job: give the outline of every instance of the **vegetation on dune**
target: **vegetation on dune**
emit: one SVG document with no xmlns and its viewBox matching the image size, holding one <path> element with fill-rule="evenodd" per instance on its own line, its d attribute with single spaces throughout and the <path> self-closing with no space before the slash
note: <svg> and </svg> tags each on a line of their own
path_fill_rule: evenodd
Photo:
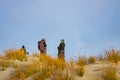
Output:
<svg viewBox="0 0 120 80">
<path fill-rule="evenodd" d="M 19 49 L 9 49 L 4 51 L 4 56 L 0 55 L 3 57 L 1 58 L 0 59 L 0 65 L 1 69 L 0 70 L 2 71 L 4 70 L 10 66 L 12 66 L 14 69 L 15 70 L 14 73 L 11 74 L 12 80 L 25 80 L 26 78 L 31 77 L 32 79 L 33 80 L 47 80 L 45 79 L 52 80 L 74 80 L 74 77 L 77 73 L 77 76 L 82 77 L 86 74 L 85 69 L 86 71 L 86 65 L 93 64 L 98 60 L 101 61 L 106 60 L 104 61 L 108 61 L 113 64 L 114 63 L 118 63 L 120 59 L 120 51 L 118 50 L 113 49 L 109 50 L 106 50 L 104 55 L 99 55 L 98 59 L 93 56 L 90 56 L 87 60 L 86 56 L 78 56 L 76 60 L 73 60 L 73 58 L 70 62 L 66 62 L 62 59 L 53 58 L 52 56 L 45 54 L 33 53 L 32 57 L 39 59 L 37 60 L 39 61 L 33 60 L 35 59 L 31 60 L 31 63 L 27 63 L 27 56 Z M 102 78 L 100 75 L 99 79 L 104 80 L 117 80 L 118 78 L 116 74 L 117 72 L 116 68 L 112 66 L 113 67 L 109 66 L 111 67 L 106 67 L 101 70 L 102 74 Z M 20 64 L 18 63 L 17 65 L 16 61 L 20 62 Z M 7 80 L 11 80 L 11 77 L 10 79 Z M 86 63 L 88 62 L 89 64 Z"/>
<path fill-rule="evenodd" d="M 10 62 L 8 60 L 2 59 L 1 62 L 1 66 L 3 71 L 10 66 Z"/>
<path fill-rule="evenodd" d="M 78 56 L 77 65 L 80 66 L 84 66 L 85 68 L 87 61 L 86 56 Z"/>
<path fill-rule="evenodd" d="M 105 59 L 112 63 L 112 64 L 115 63 L 117 64 L 119 60 L 120 62 L 120 51 L 118 50 L 112 49 L 110 50 L 106 50 L 105 53 Z"/>
<path fill-rule="evenodd" d="M 23 62 L 26 64 L 21 64 L 22 62 L 19 64 L 16 63 L 16 61 L 17 59 L 19 63 L 19 61 L 24 61 L 27 57 L 24 53 L 19 50 L 21 49 L 8 49 L 10 50 L 5 50 L 4 53 L 4 59 L 6 60 L 1 59 L 3 60 L 1 61 L 0 62 L 2 65 L 1 64 L 0 66 L 2 66 L 3 70 L 6 70 L 4 69 L 10 66 L 13 66 L 15 70 L 13 74 L 11 74 L 12 79 L 13 80 L 19 80 L 19 79 L 23 80 L 28 77 L 32 76 L 32 79 L 35 80 L 45 80 L 45 79 L 50 77 L 54 80 L 55 80 L 59 77 L 60 80 L 72 80 L 67 71 L 68 71 L 66 66 L 67 66 L 66 62 L 62 60 L 51 57 L 52 56 L 42 54 L 40 55 L 36 53 L 32 56 L 38 57 L 36 58 L 39 58 L 39 61 L 33 61 L 35 60 L 30 61 L 33 63 L 27 64 L 27 62 Z M 8 64 L 9 60 L 12 61 L 13 61 L 11 65 Z M 65 77 L 60 77 L 63 76 Z M 10 80 L 11 80 L 11 79 L 7 79 Z M 63 74 L 64 72 L 64 76 Z"/>
<path fill-rule="evenodd" d="M 8 49 L 10 50 L 5 50 L 4 53 L 4 57 L 5 55 L 6 59 L 18 60 L 23 61 L 23 60 L 26 61 L 27 60 L 26 53 L 23 51 L 19 49 Z"/>
<path fill-rule="evenodd" d="M 77 70 L 77 72 L 78 76 L 83 77 L 85 73 L 85 70 L 83 66 L 79 66 Z"/>
<path fill-rule="evenodd" d="M 39 72 L 32 77 L 33 80 L 44 80 L 49 77 L 50 77 L 50 76 L 52 73 L 51 69 L 47 67 L 43 67 Z"/>
<path fill-rule="evenodd" d="M 103 54 L 99 54 L 97 58 L 99 61 L 104 61 L 105 59 L 104 55 Z"/>
<path fill-rule="evenodd" d="M 106 67 L 102 69 L 102 72 L 103 80 L 118 80 L 118 78 L 116 74 L 117 73 L 117 69 L 113 66 L 108 66 L 110 67 Z"/>
<path fill-rule="evenodd" d="M 96 62 L 96 58 L 94 56 L 90 56 L 88 59 L 88 63 L 91 64 L 95 63 Z"/>
<path fill-rule="evenodd" d="M 77 64 L 78 68 L 76 70 L 76 74 L 77 72 L 78 76 L 83 77 L 85 73 L 85 68 L 87 61 L 86 57 L 84 56 L 78 56 Z"/>
</svg>

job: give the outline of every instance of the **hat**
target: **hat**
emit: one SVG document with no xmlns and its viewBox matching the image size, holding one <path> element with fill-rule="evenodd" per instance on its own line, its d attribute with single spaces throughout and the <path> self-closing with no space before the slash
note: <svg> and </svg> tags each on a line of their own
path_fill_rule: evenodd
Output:
<svg viewBox="0 0 120 80">
<path fill-rule="evenodd" d="M 22 44 L 22 48 L 25 48 L 24 44 L 23 46 Z"/>
<path fill-rule="evenodd" d="M 64 39 L 61 39 L 61 42 L 64 42 Z"/>
</svg>

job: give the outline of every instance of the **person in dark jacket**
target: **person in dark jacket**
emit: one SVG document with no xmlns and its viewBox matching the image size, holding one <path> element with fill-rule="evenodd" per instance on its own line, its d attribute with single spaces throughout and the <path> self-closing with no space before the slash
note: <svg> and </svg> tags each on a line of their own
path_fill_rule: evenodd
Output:
<svg viewBox="0 0 120 80">
<path fill-rule="evenodd" d="M 58 58 L 63 58 L 64 61 L 65 53 L 65 46 L 64 39 L 62 39 L 61 42 L 58 47 Z"/>
</svg>

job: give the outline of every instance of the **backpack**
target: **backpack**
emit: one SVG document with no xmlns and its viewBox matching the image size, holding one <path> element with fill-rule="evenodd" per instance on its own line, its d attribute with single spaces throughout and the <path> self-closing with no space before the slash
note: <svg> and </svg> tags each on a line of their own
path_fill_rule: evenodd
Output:
<svg viewBox="0 0 120 80">
<path fill-rule="evenodd" d="M 40 50 L 44 50 L 45 49 L 44 45 L 42 41 L 40 41 L 39 46 Z"/>
</svg>

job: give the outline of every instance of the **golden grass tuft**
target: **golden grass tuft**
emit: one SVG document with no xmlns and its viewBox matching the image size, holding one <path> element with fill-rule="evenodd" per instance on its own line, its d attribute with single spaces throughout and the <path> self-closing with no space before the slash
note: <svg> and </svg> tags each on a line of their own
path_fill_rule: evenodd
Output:
<svg viewBox="0 0 120 80">
<path fill-rule="evenodd" d="M 53 80 L 71 80 L 70 76 L 68 75 L 67 70 L 64 76 L 63 74 L 66 68 L 66 64 L 67 65 L 65 61 L 54 58 L 46 54 L 40 54 L 39 58 L 40 60 L 41 63 L 42 61 L 42 70 L 41 68 L 40 72 L 33 76 L 33 79 L 36 80 L 45 80 L 47 78 L 51 77 L 52 79 Z"/>
<path fill-rule="evenodd" d="M 45 66 L 52 67 L 57 68 L 55 69 L 61 68 L 59 69 L 64 69 L 66 67 L 66 63 L 62 60 L 56 59 L 57 58 L 52 58 L 52 57 L 48 55 L 43 54 L 41 55 L 40 55 L 39 59 L 40 57 L 40 62 L 42 62 Z"/>
<path fill-rule="evenodd" d="M 96 58 L 94 56 L 90 56 L 88 59 L 88 63 L 91 64 L 95 63 L 96 62 Z"/>
<path fill-rule="evenodd" d="M 41 71 L 36 74 L 31 78 L 34 80 L 44 80 L 49 77 L 50 77 L 50 76 L 52 73 L 51 69 L 47 67 L 45 67 L 41 69 Z"/>
<path fill-rule="evenodd" d="M 25 76 L 24 69 L 25 69 L 23 65 L 19 65 L 19 67 L 17 64 L 17 66 L 14 73 L 12 75 L 12 80 L 20 80 L 18 79 L 24 80 L 26 75 Z"/>
<path fill-rule="evenodd" d="M 5 50 L 4 53 L 6 58 L 9 59 L 16 60 L 16 59 L 21 61 L 26 60 L 27 60 L 27 58 L 25 52 L 24 52 L 19 49 L 8 49 L 10 50 Z"/>
<path fill-rule="evenodd" d="M 85 73 L 85 70 L 83 66 L 79 66 L 77 70 L 77 72 L 78 76 L 83 77 Z"/>
<path fill-rule="evenodd" d="M 54 69 L 52 70 L 52 74 L 50 78 L 48 79 L 53 80 L 74 80 L 74 79 L 73 75 L 69 74 L 69 72 L 68 67 L 67 69 L 66 67 L 64 71 L 60 69 L 56 69 L 58 70 Z"/>
<path fill-rule="evenodd" d="M 113 64 L 114 63 L 118 63 L 118 62 L 120 59 L 120 51 L 118 50 L 112 49 L 110 50 L 106 50 L 105 52 L 105 56 L 106 60 L 107 60 Z"/>
<path fill-rule="evenodd" d="M 10 62 L 8 60 L 2 59 L 1 62 L 1 66 L 3 71 L 10 66 Z"/>
<path fill-rule="evenodd" d="M 26 76 L 27 77 L 28 77 L 39 72 L 40 72 L 40 66 L 39 62 L 37 62 L 35 63 L 26 65 L 25 68 L 25 72 L 24 72 Z"/>
<path fill-rule="evenodd" d="M 102 72 L 103 76 L 103 80 L 118 80 L 117 75 L 116 76 L 117 71 L 115 67 L 111 66 L 103 68 Z"/>
<path fill-rule="evenodd" d="M 87 60 L 85 56 L 78 56 L 77 65 L 80 66 L 84 66 L 85 68 Z"/>
<path fill-rule="evenodd" d="M 78 56 L 77 64 L 78 68 L 76 70 L 76 74 L 77 72 L 78 76 L 83 77 L 85 73 L 85 68 L 87 61 L 86 57 L 84 56 Z"/>
<path fill-rule="evenodd" d="M 21 79 L 19 80 L 24 80 L 24 79 L 33 75 L 39 72 L 40 72 L 40 63 L 41 62 L 37 61 L 32 60 L 31 63 L 25 63 L 27 62 L 22 63 L 18 63 L 20 64 L 14 62 L 13 65 L 14 69 L 15 67 L 15 72 L 12 74 L 13 80 L 17 80 Z"/>
</svg>

